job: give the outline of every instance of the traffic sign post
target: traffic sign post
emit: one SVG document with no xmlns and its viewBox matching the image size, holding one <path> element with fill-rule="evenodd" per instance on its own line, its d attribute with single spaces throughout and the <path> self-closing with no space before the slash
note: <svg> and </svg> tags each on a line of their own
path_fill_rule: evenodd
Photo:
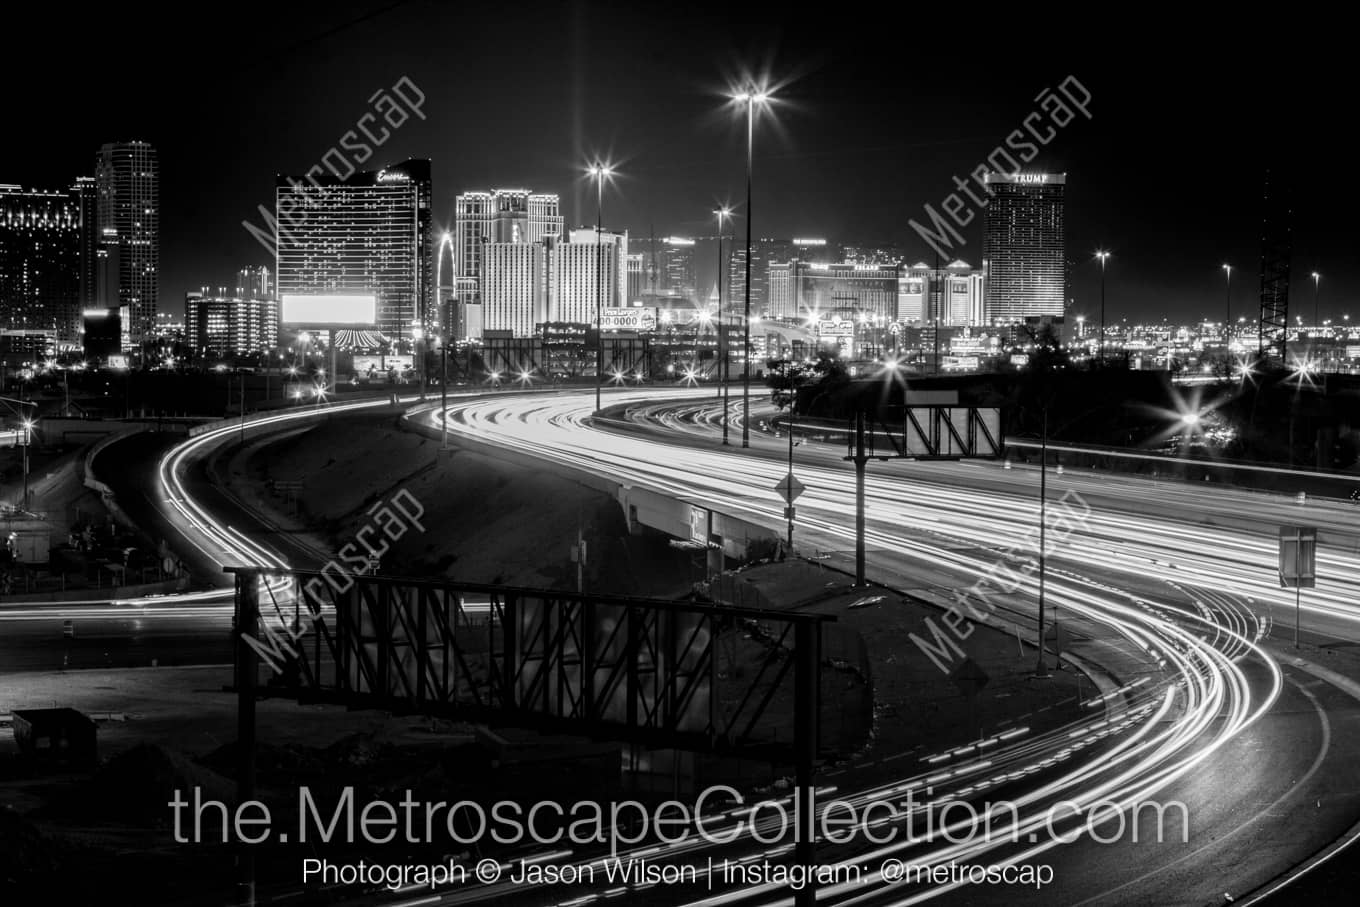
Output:
<svg viewBox="0 0 1360 907">
<path fill-rule="evenodd" d="M 1301 588 L 1316 586 L 1316 561 L 1317 527 L 1299 526 L 1280 527 L 1279 570 L 1281 588 L 1293 587 L 1296 591 L 1295 649 L 1300 648 Z"/>
<path fill-rule="evenodd" d="M 856 588 L 867 585 L 865 575 L 865 487 L 867 463 L 870 459 L 953 460 L 980 458 L 996 459 L 1004 455 L 1004 438 L 1001 431 L 1001 409 L 993 407 L 960 406 L 958 391 L 920 391 L 907 389 L 903 404 L 892 406 L 857 404 L 850 414 L 847 455 L 842 459 L 855 464 Z M 891 429 L 885 421 L 885 412 L 902 412 L 900 429 L 894 419 Z"/>
<path fill-rule="evenodd" d="M 790 470 L 786 477 L 774 486 L 775 491 L 780 494 L 786 503 L 784 514 L 787 524 L 787 547 L 791 551 L 792 547 L 795 509 L 792 504 L 806 490 L 806 486 L 795 477 L 790 466 Z"/>
<path fill-rule="evenodd" d="M 774 486 L 775 491 L 781 495 L 787 504 L 791 504 L 804 493 L 807 487 L 790 472 L 787 476 Z"/>
</svg>

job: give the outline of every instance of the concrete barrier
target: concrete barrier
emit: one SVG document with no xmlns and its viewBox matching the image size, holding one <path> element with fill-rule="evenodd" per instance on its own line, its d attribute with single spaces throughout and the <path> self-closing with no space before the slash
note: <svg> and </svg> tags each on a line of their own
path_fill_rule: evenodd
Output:
<svg viewBox="0 0 1360 907">
<path fill-rule="evenodd" d="M 89 587 L 60 591 L 17 593 L 0 597 L 0 606 L 10 603 L 52 603 L 107 600 L 119 601 L 153 595 L 166 594 L 182 591 L 188 588 L 189 582 L 187 576 L 159 582 L 129 585 L 118 587 Z"/>
</svg>

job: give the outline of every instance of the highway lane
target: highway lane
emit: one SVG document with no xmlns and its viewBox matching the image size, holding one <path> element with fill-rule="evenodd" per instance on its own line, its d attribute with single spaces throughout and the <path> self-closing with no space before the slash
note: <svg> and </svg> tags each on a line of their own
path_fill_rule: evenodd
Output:
<svg viewBox="0 0 1360 907">
<path fill-rule="evenodd" d="M 120 506 L 148 537 L 167 540 L 204 588 L 142 600 L 106 599 L 95 596 L 83 601 L 59 603 L 10 602 L 0 606 L 0 672 L 85 667 L 134 667 L 158 664 L 224 663 L 230 660 L 228 639 L 233 591 L 223 570 L 226 565 L 289 566 L 305 569 L 318 568 L 330 557 L 275 527 L 217 483 L 209 465 L 214 454 L 241 442 L 241 422 L 230 420 L 189 439 L 152 433 L 136 433 L 107 446 L 94 463 L 95 475 L 112 489 Z M 244 436 L 247 441 L 305 428 L 309 422 L 392 405 L 386 397 L 323 406 L 291 409 L 247 418 Z M 450 393 L 451 400 L 482 396 L 485 390 Z M 75 638 L 69 640 L 63 633 L 65 620 L 74 623 Z M 490 392 L 492 396 L 514 395 L 514 389 Z M 419 398 L 408 395 L 398 405 L 414 404 Z"/>
<path fill-rule="evenodd" d="M 1303 639 L 1314 642 L 1356 642 L 1360 631 L 1360 530 L 1356 503 L 1311 497 L 1301 505 L 1294 497 L 1217 485 L 1164 481 L 1081 470 L 1049 468 L 1047 479 L 1050 505 L 1066 496 L 1078 495 L 1092 513 L 1056 552 L 1059 558 L 1136 583 L 1149 573 L 1182 585 L 1216 589 L 1242 597 L 1292 639 L 1295 593 L 1279 588 L 1276 570 L 1280 526 L 1310 524 L 1319 528 L 1318 586 L 1301 594 Z M 980 462 L 871 462 L 869 469 L 871 519 L 882 501 L 903 517 L 903 525 L 941 543 L 998 545 L 1018 526 L 1037 526 L 1038 467 Z M 701 450 L 713 450 L 718 443 L 721 406 L 709 396 L 693 402 L 641 402 L 626 409 L 618 419 L 600 422 L 602 428 L 624 430 Z M 852 467 L 842 461 L 844 446 L 813 441 L 795 447 L 796 471 L 804 483 L 828 482 L 847 491 Z M 787 441 L 756 432 L 751 435 L 754 453 L 776 462 L 787 462 Z M 753 408 L 753 422 L 769 419 L 776 411 L 766 403 Z M 886 487 L 916 508 L 891 503 Z M 853 498 L 846 497 L 838 507 L 843 514 Z M 769 513 L 781 503 L 771 495 Z"/>
<path fill-rule="evenodd" d="M 1022 740 L 993 751 L 991 758 L 960 762 L 965 756 L 955 753 L 926 757 L 920 771 L 898 784 L 856 793 L 857 803 L 880 802 L 914 786 L 944 787 L 946 779 L 956 779 L 957 796 L 971 795 L 990 787 L 1000 789 L 1057 767 L 1098 742 L 1136 729 L 1142 742 L 1119 745 L 1127 755 L 1100 759 L 1063 777 L 1044 790 L 1029 795 L 1028 807 L 1037 808 L 1038 800 L 1065 792 L 1085 799 L 1116 790 L 1138 793 L 1125 782 L 1136 775 L 1146 784 L 1151 769 L 1154 780 L 1177 776 L 1239 727 L 1255 720 L 1241 675 L 1219 650 L 1205 645 L 1159 617 L 1135 614 L 1125 605 L 1128 626 L 1114 628 L 1127 634 L 1135 645 L 1146 647 L 1151 658 L 1172 662 L 1181 679 L 1178 694 L 1170 689 L 1138 691 L 1134 682 L 1103 707 L 1108 716 L 1087 727 L 1064 728 L 1034 740 Z M 206 507 L 183 478 L 186 464 L 178 459 L 188 445 L 180 445 L 162 461 L 162 470 L 174 509 L 186 519 L 186 532 L 199 532 L 198 545 L 217 545 L 220 552 L 259 557 L 277 556 L 255 549 L 245 535 L 222 521 L 220 509 Z M 1122 769 L 1131 754 L 1155 744 L 1160 756 L 1104 781 L 1098 788 L 1074 789 L 1090 778 L 1093 765 L 1107 774 Z M 1226 731 L 1212 729 L 1213 719 L 1226 709 L 1233 717 Z M 1081 611 L 1083 592 L 1076 590 L 1062 600 L 1074 611 Z M 1173 721 L 1168 705 L 1176 698 L 1175 712 L 1193 719 Z M 1205 620 L 1216 638 L 1224 633 L 1213 620 Z M 1191 757 L 1167 763 L 1166 756 L 1188 752 Z M 1164 650 L 1152 649 L 1153 638 L 1163 640 Z M 1243 637 L 1234 644 L 1251 649 L 1251 641 Z M 1262 698 L 1267 701 L 1275 694 L 1268 688 Z M 1207 734 L 1211 738 L 1206 748 L 1201 739 Z M 940 759 L 953 763 L 941 770 Z M 1102 708 L 1102 702 L 1092 701 L 1092 708 Z M 998 772 L 983 777 L 983 769 Z M 1145 629 L 1131 629 L 1141 621 Z M 663 855 L 675 859 L 684 853 Z"/>
<path fill-rule="evenodd" d="M 1184 780 L 1196 766 L 1234 744 L 1239 731 L 1252 727 L 1281 690 L 1276 666 L 1254 643 L 1269 623 L 1248 618 L 1232 599 L 1215 599 L 1194 589 L 1180 590 L 1184 614 L 1171 615 L 1165 602 L 1100 584 L 1081 571 L 1056 568 L 1049 599 L 1064 609 L 1071 626 L 1082 620 L 1144 653 L 1146 665 L 1158 664 L 1163 680 L 1126 689 L 1110 703 L 1093 702 L 1092 726 L 1067 728 L 1040 737 L 1008 741 L 984 759 L 948 755 L 944 765 L 927 762 L 881 784 L 852 792 L 856 803 L 887 802 L 913 785 L 932 787 L 943 797 L 975 798 L 989 791 L 1017 792 L 1025 811 L 1020 827 L 1027 828 L 1060 796 L 1088 804 L 1108 795 L 1126 801 Z M 476 434 L 582 468 L 608 468 L 635 480 L 675 483 L 671 487 L 719 505 L 744 507 L 754 514 L 771 511 L 768 488 L 782 471 L 777 441 L 770 438 L 769 463 L 750 459 L 713 463 L 699 456 L 698 470 L 677 480 L 676 457 L 689 457 L 671 445 L 663 452 L 655 442 L 631 451 L 629 439 L 605 436 L 582 423 L 582 401 L 569 396 L 459 403 L 451 428 Z M 164 514 L 208 560 L 281 564 L 284 557 L 263 542 L 268 527 L 246 525 L 239 506 L 216 489 L 201 470 L 204 457 L 235 433 L 229 426 L 217 434 L 178 445 L 159 462 Z M 934 528 L 903 543 L 902 527 L 911 522 L 898 488 L 873 488 L 871 506 L 891 512 L 870 521 L 875 563 L 911 561 L 942 540 L 966 545 L 935 549 L 943 555 L 935 569 L 960 578 L 974 577 L 1014 541 L 1014 530 L 1004 524 L 1024 517 L 1023 500 L 980 521 L 976 535 L 960 539 Z M 826 476 L 808 496 L 826 512 L 813 512 L 804 531 L 821 535 L 828 547 L 845 547 L 844 500 L 836 500 L 835 476 Z M 894 886 L 877 884 L 847 892 L 824 892 L 831 899 L 896 901 L 904 894 Z M 999 852 L 986 842 L 967 850 L 929 849 L 927 859 L 980 857 Z M 736 889 L 720 896 L 724 901 L 760 903 L 777 893 Z M 684 859 L 692 851 L 662 852 L 663 859 Z M 844 465 L 832 459 L 829 463 L 844 484 Z M 928 888 L 923 896 L 947 890 Z"/>
<path fill-rule="evenodd" d="M 217 485 L 207 471 L 210 454 L 241 439 L 240 423 L 233 421 L 189 440 L 152 433 L 136 433 L 107 446 L 93 465 L 98 478 L 110 486 L 124 512 L 152 539 L 167 539 L 206 588 L 159 596 L 129 599 L 88 598 L 82 601 L 42 603 L 9 602 L 0 607 L 0 672 L 90 668 L 226 663 L 231 660 L 230 633 L 233 592 L 222 569 L 227 564 L 318 566 L 318 556 L 254 514 Z M 386 398 L 331 407 L 290 410 L 247 420 L 247 438 L 284 430 L 336 412 L 390 405 Z M 66 636 L 66 622 L 70 620 L 73 636 Z"/>
<path fill-rule="evenodd" d="M 157 598 L 59 603 L 10 603 L 0 610 L 0 672 L 41 671 L 64 669 L 162 666 L 229 663 L 231 656 L 230 636 L 231 612 L 223 595 L 215 592 L 200 596 L 166 596 Z"/>
<path fill-rule="evenodd" d="M 1105 638 L 1123 641 L 1126 656 L 1140 658 L 1152 682 L 1130 683 L 1109 701 L 1091 703 L 1091 722 L 1032 740 L 1007 741 L 986 755 L 944 754 L 944 763 L 925 762 L 881 783 L 847 792 L 859 803 L 890 801 L 914 785 L 932 787 L 940 797 L 968 799 L 1002 791 L 1023 804 L 1016 828 L 1028 829 L 1058 797 L 1069 797 L 1087 806 L 1103 797 L 1125 803 L 1187 783 L 1201 783 L 1206 766 L 1231 754 L 1285 688 L 1277 664 L 1255 644 L 1270 622 L 1252 616 L 1235 597 L 1215 598 L 1191 590 L 1157 598 L 1107 583 L 1076 568 L 1051 577 L 1049 600 Z M 688 450 L 669 444 L 605 435 L 587 423 L 588 394 L 457 403 L 449 428 L 490 444 L 507 444 L 560 464 L 652 484 L 722 506 L 779 519 L 770 486 L 782 473 L 777 441 L 769 439 L 769 463 L 756 457 Z M 921 507 L 915 500 L 906 510 L 901 487 L 874 477 L 871 563 L 902 567 L 933 558 L 935 573 L 967 580 L 988 569 L 1017 536 L 1004 517 L 987 516 L 970 535 L 903 533 Z M 163 459 L 159 470 L 168 492 L 164 507 L 207 557 L 277 558 L 237 526 L 228 501 L 203 502 L 206 491 L 185 480 L 191 461 L 204 455 L 208 442 L 187 454 L 182 444 Z M 812 482 L 808 525 L 801 530 L 828 548 L 844 549 L 844 463 L 829 461 L 834 470 Z M 937 886 L 906 894 L 899 886 L 872 884 L 851 892 L 823 891 L 830 900 L 892 902 L 952 892 Z M 926 859 L 989 858 L 1006 854 L 988 842 L 973 842 L 963 849 L 929 847 Z M 725 903 L 779 901 L 787 893 L 737 889 L 715 895 Z M 1200 895 L 1215 881 L 1202 870 L 1218 854 L 1206 854 L 1193 863 L 1200 888 L 1179 888 Z M 1146 892 L 1149 882 L 1130 876 L 1147 858 L 1124 866 L 1124 875 Z M 1005 503 L 1013 521 L 1032 511 L 1018 501 Z M 1019 598 L 1033 593 L 1033 581 L 1025 578 L 1018 585 Z M 1312 842 L 1303 842 L 1284 858 L 1293 859 Z M 686 857 L 663 849 L 663 860 Z M 1223 831 L 1221 818 L 1209 828 Z M 1070 863 L 1066 846 L 1058 856 Z"/>
<path fill-rule="evenodd" d="M 1067 763 L 1076 754 L 1105 747 L 1103 741 L 1141 726 L 1165 753 L 1179 752 L 1205 733 L 1204 719 L 1224 708 L 1232 710 L 1235 723 L 1253 720 L 1239 683 L 1223 684 L 1219 653 L 1161 621 L 1153 617 L 1149 624 L 1157 628 L 1158 636 L 1185 650 L 1163 653 L 1176 664 L 1185 683 L 1185 701 L 1176 707 L 1194 712 L 1199 718 L 1164 730 L 1148 719 L 1159 711 L 1165 715 L 1170 700 L 1166 691 L 1139 691 L 1131 683 L 1115 705 L 1092 702 L 1093 712 L 1112 716 L 1099 719 L 1093 727 L 1072 726 L 1000 747 L 986 758 L 966 763 L 962 754 L 942 754 L 949 765 L 941 767 L 934 756 L 907 777 L 906 786 L 944 787 L 945 779 L 957 779 L 953 785 L 967 794 L 991 787 L 1008 786 Z M 281 566 L 286 562 L 284 554 L 265 539 L 269 526 L 244 520 L 247 509 L 213 485 L 202 464 L 212 451 L 236 439 L 238 427 L 228 425 L 172 447 L 159 461 L 157 489 L 148 500 L 159 509 L 159 519 L 184 537 L 208 564 L 237 562 Z M 1069 792 L 1074 797 L 1092 797 L 1092 792 L 1075 789 L 1087 776 L 1076 772 L 1057 779 L 1050 790 L 1034 796 L 1042 798 Z M 866 803 L 894 796 L 896 786 L 858 792 L 857 802 Z M 1134 631 L 1135 646 L 1146 646 L 1152 637 Z M 1080 610 L 1080 590 L 1072 592 L 1071 608 Z M 298 416 L 276 419 L 280 430 Z M 1121 764 L 1117 758 L 1108 764 L 1112 771 Z M 988 768 L 997 774 L 972 776 Z"/>
<path fill-rule="evenodd" d="M 1209 700 L 1231 718 L 1235 728 L 1225 732 L 1205 725 L 1177 740 L 1178 761 L 1167 753 L 1142 763 L 1137 773 L 1140 794 L 1180 783 L 1195 765 L 1218 756 L 1240 730 L 1252 726 L 1279 694 L 1283 684 L 1275 660 L 1255 647 L 1253 638 L 1269 629 L 1270 620 L 1257 618 L 1236 596 L 1211 600 L 1194 589 L 1170 588 L 1164 578 L 1153 579 L 1169 590 L 1158 601 L 1088 576 L 1084 563 L 1050 578 L 1050 601 L 1107 625 L 1137 642 L 1140 638 L 1163 664 L 1181 657 L 1223 661 L 1207 665 L 1174 664 L 1188 699 L 1177 704 L 1177 718 L 1162 717 L 1182 730 L 1195 726 Z M 778 502 L 770 489 L 783 472 L 776 439 L 760 441 L 755 456 L 706 448 L 713 439 L 702 430 L 684 432 L 688 437 L 642 438 L 617 435 L 607 441 L 588 419 L 589 405 L 560 400 L 454 406 L 449 415 L 449 429 L 487 443 L 508 445 L 550 461 L 631 482 L 642 483 L 729 511 L 743 512 L 779 526 Z M 935 575 L 954 570 L 959 580 L 969 580 L 1015 542 L 1017 523 L 1036 518 L 1032 501 L 983 500 L 965 485 L 957 517 L 968 533 L 906 531 L 925 509 L 937 523 L 949 508 L 932 499 L 928 510 L 919 503 L 942 490 L 876 476 L 870 487 L 872 564 L 927 561 Z M 828 467 L 811 466 L 799 474 L 812 488 L 800 504 L 811 513 L 799 530 L 813 544 L 844 550 L 847 486 L 845 465 L 828 459 Z M 1173 635 L 1185 625 L 1194 626 L 1199 614 L 1201 632 L 1176 641 Z M 892 901 L 902 894 L 875 889 L 876 895 L 861 890 L 853 898 L 882 896 Z M 1303 859 L 1312 840 L 1292 851 L 1284 861 Z M 1200 884 L 1214 885 L 1201 870 L 1210 857 L 1199 855 Z M 1148 569 L 1134 571 L 1143 585 L 1149 583 Z M 1187 688 L 1198 684 L 1201 677 L 1206 686 L 1193 696 Z M 1244 660 L 1256 663 L 1249 673 L 1239 666 Z M 1033 594 L 1033 584 L 1019 583 L 1021 591 Z M 1285 753 L 1289 758 L 1309 760 L 1310 755 Z M 1110 518 L 1092 507 L 1088 516 Z M 940 538 L 954 542 L 951 548 L 939 547 Z M 759 901 L 762 892 L 739 894 Z M 725 893 L 714 901 L 727 903 L 733 897 Z M 1208 639 L 1230 644 L 1217 649 Z M 639 393 L 635 401 L 640 407 L 647 396 Z M 1255 628 L 1250 638 L 1237 631 Z M 1102 544 L 1112 543 L 1109 535 L 1097 539 Z"/>
<path fill-rule="evenodd" d="M 1347 833 L 1360 810 L 1355 793 L 1356 701 L 1328 684 L 1292 669 L 1285 695 L 1269 715 L 1197 773 L 1194 784 L 1176 788 L 1212 845 L 1173 848 L 1156 870 L 1114 885 L 1127 858 L 1117 849 L 1082 841 L 1088 853 L 1071 852 L 1084 871 L 1064 879 L 1051 903 L 1204 903 L 1200 896 L 1239 895 L 1269 881 L 1280 866 Z M 1120 532 L 1094 523 L 1091 542 L 1072 540 L 1074 553 L 1112 555 L 1124 561 L 1111 572 L 1109 559 L 1093 565 L 1117 576 L 1124 589 L 1165 585 L 1180 591 L 1195 609 L 1220 608 L 1228 624 L 1240 629 L 1253 619 L 1289 639 L 1294 597 L 1272 584 L 1277 525 L 1294 521 L 1321 526 L 1321 602 L 1314 603 L 1312 589 L 1304 594 L 1304 641 L 1354 640 L 1356 631 L 1353 588 L 1346 580 L 1355 576 L 1354 504 L 1312 499 L 1305 506 L 1288 497 L 1213 486 L 1147 481 L 1049 468 L 1050 494 L 1074 488 Z M 1022 498 L 1037 496 L 1037 469 L 968 463 L 909 464 L 912 483 L 947 488 L 959 486 Z M 624 416 L 634 431 L 679 430 L 687 442 L 710 447 L 718 441 L 719 407 L 708 400 L 699 405 L 669 403 L 631 408 Z M 1216 849 L 1212 864 L 1238 867 L 1228 891 L 1204 893 L 1204 850 Z M 812 443 L 796 447 L 798 462 L 842 468 L 843 446 Z M 755 442 L 767 456 L 786 456 L 786 440 L 757 437 Z M 1131 564 L 1141 562 L 1170 578 L 1152 582 Z M 997 899 L 973 891 L 968 902 L 986 903 Z M 1158 886 L 1165 892 L 1154 900 L 1146 900 Z M 1275 900 L 1288 903 L 1288 890 L 1277 894 Z M 768 418 L 774 411 L 764 406 L 759 415 Z M 948 524 L 938 534 L 950 537 Z"/>
</svg>

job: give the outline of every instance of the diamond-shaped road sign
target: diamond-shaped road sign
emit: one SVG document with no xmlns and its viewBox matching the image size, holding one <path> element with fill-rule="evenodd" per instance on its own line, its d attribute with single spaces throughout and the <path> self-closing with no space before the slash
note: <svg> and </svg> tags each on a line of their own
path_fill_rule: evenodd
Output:
<svg viewBox="0 0 1360 907">
<path fill-rule="evenodd" d="M 806 486 L 802 483 L 791 473 L 774 486 L 774 490 L 778 492 L 788 504 L 792 504 L 806 489 Z"/>
<path fill-rule="evenodd" d="M 976 695 L 988 682 L 990 678 L 982 668 L 972 658 L 967 658 L 950 674 L 950 679 L 962 693 L 971 696 Z"/>
</svg>

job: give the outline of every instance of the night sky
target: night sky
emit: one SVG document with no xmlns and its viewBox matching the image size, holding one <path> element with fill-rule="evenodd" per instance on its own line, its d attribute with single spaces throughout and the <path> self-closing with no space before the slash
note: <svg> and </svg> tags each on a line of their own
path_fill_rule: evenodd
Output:
<svg viewBox="0 0 1360 907">
<path fill-rule="evenodd" d="M 369 97 L 407 76 L 426 96 L 424 114 L 396 130 L 364 168 L 412 157 L 432 158 L 437 222 L 451 222 L 454 195 L 462 189 L 519 186 L 561 193 L 568 224 L 594 222 L 594 197 L 579 171 L 597 153 L 617 162 L 622 176 L 605 197 L 605 222 L 645 235 L 709 233 L 712 207 L 744 201 L 744 122 L 724 109 L 723 88 L 747 70 L 770 76 L 781 102 L 756 131 L 754 229 L 757 236 L 823 235 L 836 242 L 903 243 L 912 258 L 934 259 L 908 224 L 936 206 L 1036 107 L 1035 96 L 1073 74 L 1092 92 L 1091 118 L 1073 121 L 1027 169 L 1066 170 L 1072 314 L 1094 311 L 1098 290 L 1097 246 L 1112 250 L 1107 283 L 1110 318 L 1218 318 L 1223 309 L 1223 261 L 1234 264 L 1235 314 L 1256 314 L 1262 170 L 1272 160 L 1294 179 L 1294 312 L 1312 315 L 1312 269 L 1322 272 L 1322 317 L 1360 310 L 1357 222 L 1350 210 L 1352 79 L 1340 29 L 1250 31 L 1158 21 L 1138 25 L 1102 15 L 1077 32 L 1040 10 L 942 17 L 903 6 L 644 3 L 470 3 L 407 1 L 203 5 L 164 26 L 82 17 L 61 8 L 19 14 L 6 45 L 8 139 L 0 153 L 0 182 L 59 189 L 92 169 L 101 142 L 142 138 L 158 147 L 162 171 L 162 310 L 180 311 L 185 290 L 227 281 L 245 263 L 272 263 L 240 223 L 272 204 L 274 173 L 305 173 L 370 109 Z M 980 216 L 960 256 L 980 261 Z"/>
</svg>

